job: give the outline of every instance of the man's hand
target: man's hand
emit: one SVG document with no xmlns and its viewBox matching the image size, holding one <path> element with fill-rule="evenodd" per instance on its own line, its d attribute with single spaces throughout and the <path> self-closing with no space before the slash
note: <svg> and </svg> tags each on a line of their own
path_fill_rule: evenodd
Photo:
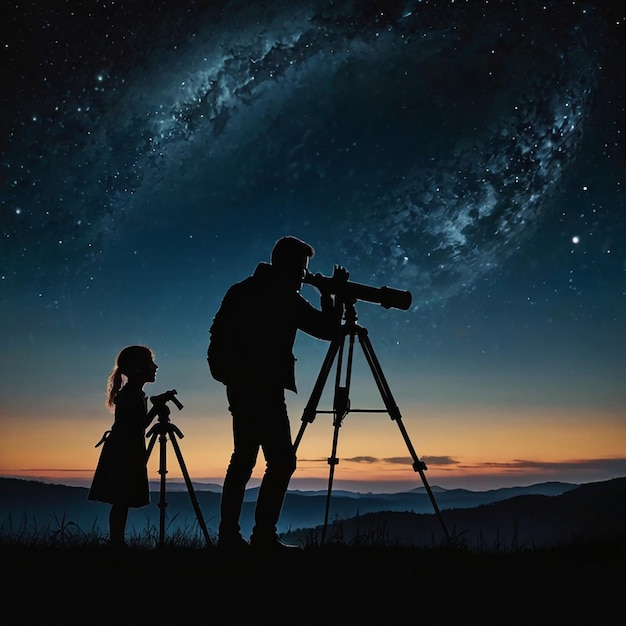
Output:
<svg viewBox="0 0 626 626">
<path fill-rule="evenodd" d="M 349 278 L 349 272 L 345 267 L 335 264 L 332 276 L 333 281 L 340 282 L 347 282 Z"/>
</svg>

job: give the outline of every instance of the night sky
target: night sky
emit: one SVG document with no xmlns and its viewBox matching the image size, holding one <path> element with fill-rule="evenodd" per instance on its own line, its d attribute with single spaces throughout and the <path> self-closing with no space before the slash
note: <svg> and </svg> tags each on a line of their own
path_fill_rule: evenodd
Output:
<svg viewBox="0 0 626 626">
<path fill-rule="evenodd" d="M 353 282 L 411 291 L 412 307 L 405 311 L 357 301 L 358 322 L 367 329 L 416 451 L 427 464 L 430 484 L 478 489 L 555 480 L 589 482 L 626 475 L 626 276 L 625 13 L 622 2 L 302 2 L 9 2 L 2 11 L 1 228 L 0 474 L 87 485 L 97 461 L 96 441 L 113 420 L 104 405 L 106 380 L 119 348 L 136 342 L 152 346 L 160 368 L 148 396 L 175 388 L 185 408 L 171 417 L 186 435 L 180 444 L 193 480 L 221 483 L 232 445 L 224 387 L 210 378 L 205 358 L 209 326 L 227 287 L 250 274 L 281 235 L 296 235 L 316 248 L 310 271 L 330 275 L 335 264 L 346 266 Z M 341 427 L 334 485 L 360 490 L 393 490 L 420 485 L 398 428 L 385 414 L 352 412 Z M 331 416 L 321 413 L 304 433 L 292 489 L 325 485 L 332 438 Z M 298 395 L 287 395 L 294 434 L 329 344 L 299 335 L 296 346 Z M 356 349 L 351 395 L 352 408 L 381 408 L 380 396 Z M 318 292 L 306 284 L 301 293 L 318 305 Z"/>
</svg>

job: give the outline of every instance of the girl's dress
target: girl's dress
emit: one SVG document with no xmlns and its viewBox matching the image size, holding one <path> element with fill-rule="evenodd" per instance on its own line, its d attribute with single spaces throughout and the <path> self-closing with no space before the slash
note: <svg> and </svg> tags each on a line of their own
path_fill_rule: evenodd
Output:
<svg viewBox="0 0 626 626">
<path fill-rule="evenodd" d="M 87 499 L 113 504 L 123 505 L 136 508 L 149 504 L 150 498 L 147 468 L 147 450 L 145 438 L 145 431 L 147 423 L 147 399 L 143 389 L 126 384 L 117 395 L 115 402 L 115 417 L 113 427 L 105 435 L 103 446 Z"/>
</svg>

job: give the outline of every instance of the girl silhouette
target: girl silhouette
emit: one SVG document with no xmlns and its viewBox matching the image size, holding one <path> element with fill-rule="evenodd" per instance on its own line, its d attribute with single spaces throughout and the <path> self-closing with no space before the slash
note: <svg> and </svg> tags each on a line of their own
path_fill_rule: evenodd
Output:
<svg viewBox="0 0 626 626">
<path fill-rule="evenodd" d="M 154 353 L 150 347 L 138 345 L 124 347 L 117 355 L 114 367 L 108 377 L 106 405 L 115 415 L 113 425 L 96 446 L 103 445 L 88 496 L 89 500 L 112 504 L 109 516 L 109 535 L 111 544 L 116 547 L 126 547 L 124 537 L 129 508 L 140 508 L 150 503 L 150 497 L 147 470 L 147 452 L 144 432 L 156 415 L 155 407 L 147 411 L 147 399 L 143 389 L 145 384 L 155 381 L 158 366 L 154 361 Z"/>
</svg>

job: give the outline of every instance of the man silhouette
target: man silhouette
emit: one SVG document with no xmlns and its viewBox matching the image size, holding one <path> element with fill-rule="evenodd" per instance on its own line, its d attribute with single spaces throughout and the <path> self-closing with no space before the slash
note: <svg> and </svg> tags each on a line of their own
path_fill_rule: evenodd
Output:
<svg viewBox="0 0 626 626">
<path fill-rule="evenodd" d="M 290 479 L 296 468 L 296 460 L 285 399 L 285 388 L 296 393 L 294 344 L 298 330 L 322 340 L 332 340 L 340 328 L 343 310 L 342 302 L 335 302 L 332 295 L 323 293 L 320 298 L 320 310 L 312 306 L 299 292 L 315 250 L 310 245 L 293 236 L 285 236 L 276 242 L 271 252 L 270 263 L 260 262 L 251 276 L 231 286 L 226 293 L 211 325 L 208 358 L 212 377 L 226 385 L 228 405 L 232 418 L 234 448 L 225 476 L 221 498 L 218 548 L 234 549 L 284 550 L 294 548 L 279 541 L 276 527 Z M 242 536 L 239 522 L 246 488 L 257 460 L 259 448 L 263 451 L 266 467 L 259 491 L 255 511 L 254 525 L 249 544 Z M 335 265 L 333 278 L 347 281 L 350 274 L 342 267 Z"/>
</svg>

